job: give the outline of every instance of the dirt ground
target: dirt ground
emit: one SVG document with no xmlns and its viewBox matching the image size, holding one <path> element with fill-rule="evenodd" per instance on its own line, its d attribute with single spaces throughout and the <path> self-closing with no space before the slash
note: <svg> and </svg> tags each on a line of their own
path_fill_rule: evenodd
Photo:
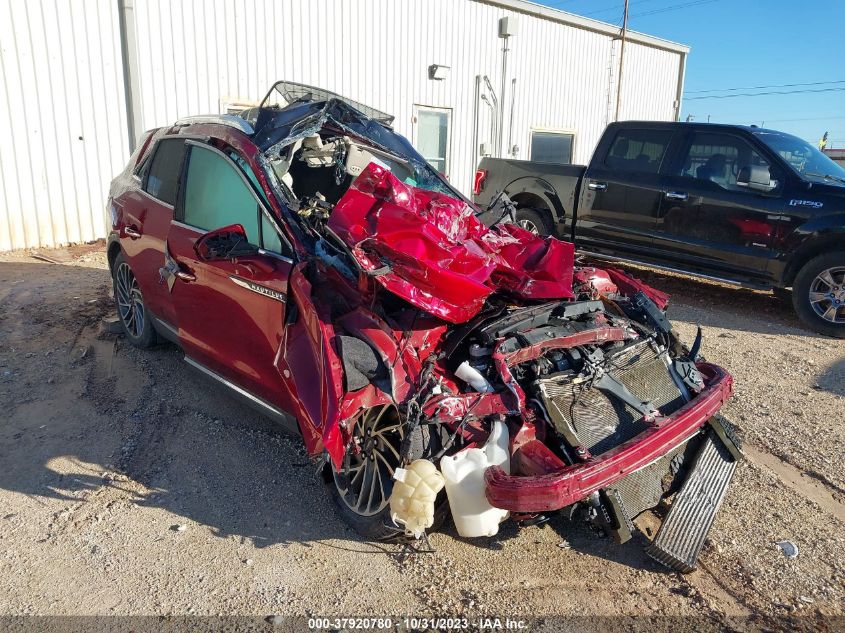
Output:
<svg viewBox="0 0 845 633">
<path fill-rule="evenodd" d="M 674 295 L 669 315 L 688 341 L 700 323 L 704 330 L 703 355 L 734 373 L 737 393 L 724 411 L 744 436 L 748 459 L 738 470 L 695 573 L 669 573 L 643 554 L 643 537 L 620 547 L 560 515 L 542 527 L 521 529 L 507 523 L 493 540 L 463 540 L 450 527 L 430 538 L 435 553 L 409 553 L 400 546 L 366 543 L 343 525 L 301 445 L 187 366 L 177 348 L 167 345 L 143 353 L 100 329 L 101 318 L 113 311 L 102 244 L 42 253 L 61 263 L 48 263 L 18 252 L 0 258 L 0 615 L 255 615 L 368 616 L 408 614 L 445 617 L 509 616 L 540 627 L 557 616 L 583 616 L 586 628 L 610 625 L 596 616 L 680 616 L 697 625 L 740 629 L 842 627 L 845 604 L 845 341 L 820 337 L 802 327 L 785 304 L 768 295 L 644 271 L 637 275 Z M 797 558 L 788 559 L 774 541 L 790 540 L 800 548 Z"/>
</svg>

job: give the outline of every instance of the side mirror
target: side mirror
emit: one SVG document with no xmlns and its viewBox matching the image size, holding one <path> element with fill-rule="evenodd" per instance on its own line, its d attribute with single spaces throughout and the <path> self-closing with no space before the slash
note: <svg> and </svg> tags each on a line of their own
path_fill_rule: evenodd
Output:
<svg viewBox="0 0 845 633">
<path fill-rule="evenodd" d="M 194 249 L 200 261 L 216 261 L 251 255 L 258 253 L 258 247 L 249 243 L 245 230 L 241 224 L 235 224 L 210 231 L 201 237 L 194 243 Z"/>
<path fill-rule="evenodd" d="M 778 186 L 778 182 L 772 180 L 769 168 L 765 166 L 753 165 L 741 168 L 737 177 L 736 186 L 745 187 L 751 190 L 767 193 L 772 191 Z"/>
</svg>

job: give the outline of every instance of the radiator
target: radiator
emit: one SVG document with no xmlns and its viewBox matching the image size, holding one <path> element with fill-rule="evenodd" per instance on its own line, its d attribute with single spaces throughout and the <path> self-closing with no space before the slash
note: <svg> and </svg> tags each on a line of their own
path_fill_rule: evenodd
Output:
<svg viewBox="0 0 845 633">
<path fill-rule="evenodd" d="M 632 438 L 647 428 L 640 413 L 614 396 L 591 387 L 589 381 L 574 384 L 568 375 L 558 375 L 537 381 L 543 402 L 555 427 L 570 443 L 584 445 L 594 455 L 598 455 Z M 609 357 L 605 363 L 605 370 L 625 386 L 638 399 L 651 402 L 664 415 L 671 414 L 685 402 L 684 396 L 669 374 L 667 353 L 658 353 L 646 340 Z"/>
</svg>

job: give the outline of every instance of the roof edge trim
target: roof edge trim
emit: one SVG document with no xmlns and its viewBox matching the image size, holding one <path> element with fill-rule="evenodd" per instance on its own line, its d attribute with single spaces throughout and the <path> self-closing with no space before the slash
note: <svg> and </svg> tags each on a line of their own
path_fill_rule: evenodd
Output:
<svg viewBox="0 0 845 633">
<path fill-rule="evenodd" d="M 620 28 L 610 24 L 523 0 L 472 0 L 478 3 L 497 6 L 519 12 L 611 36 L 618 37 L 621 32 Z M 689 53 L 690 47 L 686 45 L 638 32 L 629 30 L 626 36 L 627 40 L 648 46 L 685 55 Z"/>
</svg>

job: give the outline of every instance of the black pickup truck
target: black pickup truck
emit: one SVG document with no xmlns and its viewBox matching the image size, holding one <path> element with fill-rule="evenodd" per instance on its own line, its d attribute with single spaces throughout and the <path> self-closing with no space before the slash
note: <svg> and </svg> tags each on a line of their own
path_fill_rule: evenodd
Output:
<svg viewBox="0 0 845 633">
<path fill-rule="evenodd" d="M 564 165 L 486 158 L 480 163 L 474 186 L 474 199 L 486 224 L 513 220 L 530 230 L 573 241 L 581 253 L 605 259 L 626 261 L 785 294 L 792 288 L 792 303 L 799 317 L 816 332 L 845 339 L 845 171 L 806 141 L 784 133 L 755 127 L 711 124 L 662 122 L 625 122 L 609 124 L 588 166 Z M 497 204 L 498 193 L 504 192 L 516 206 Z"/>
</svg>

